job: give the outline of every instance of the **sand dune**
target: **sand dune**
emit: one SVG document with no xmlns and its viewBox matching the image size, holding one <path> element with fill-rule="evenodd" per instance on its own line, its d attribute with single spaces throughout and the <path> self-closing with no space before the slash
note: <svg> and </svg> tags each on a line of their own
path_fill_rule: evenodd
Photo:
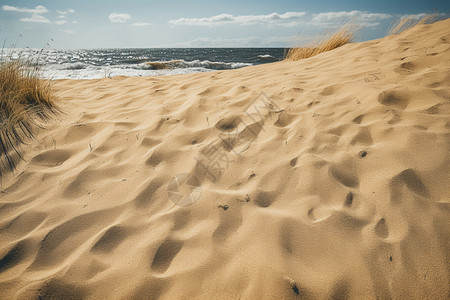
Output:
<svg viewBox="0 0 450 300">
<path fill-rule="evenodd" d="M 287 61 L 227 71 L 159 77 L 55 81 L 53 86 L 65 113 L 57 123 L 41 131 L 31 145 L 24 148 L 26 161 L 22 162 L 16 172 L 3 177 L 0 198 L 0 298 L 5 299 L 312 299 L 338 298 L 365 299 L 445 299 L 449 296 L 450 226 L 449 209 L 450 19 L 430 25 L 419 25 L 397 36 L 350 45 L 297 62 Z"/>
</svg>

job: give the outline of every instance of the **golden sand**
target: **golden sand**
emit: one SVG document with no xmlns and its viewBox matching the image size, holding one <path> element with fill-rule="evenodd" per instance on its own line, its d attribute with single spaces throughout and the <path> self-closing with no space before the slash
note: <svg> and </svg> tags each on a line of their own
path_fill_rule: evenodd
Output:
<svg viewBox="0 0 450 300">
<path fill-rule="evenodd" d="M 31 146 L 25 147 L 25 159 L 14 173 L 3 177 L 0 198 L 0 299 L 157 299 L 346 299 L 445 299 L 449 296 L 450 226 L 449 203 L 450 19 L 429 25 L 419 25 L 399 35 L 361 43 L 355 43 L 300 61 L 286 61 L 227 71 L 160 77 L 54 81 L 53 86 L 64 114 L 58 123 L 40 132 Z"/>
</svg>

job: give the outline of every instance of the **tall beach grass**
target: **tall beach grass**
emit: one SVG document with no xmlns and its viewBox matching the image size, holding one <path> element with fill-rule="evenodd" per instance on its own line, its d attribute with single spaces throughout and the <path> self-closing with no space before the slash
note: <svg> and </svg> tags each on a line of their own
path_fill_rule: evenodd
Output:
<svg viewBox="0 0 450 300">
<path fill-rule="evenodd" d="M 350 20 L 336 31 L 317 37 L 305 45 L 302 45 L 301 39 L 294 43 L 293 47 L 289 48 L 285 51 L 285 59 L 290 60 L 299 60 L 311 57 L 321 53 L 335 49 L 353 41 L 357 32 L 361 29 L 361 26 L 357 25 L 355 20 Z M 421 24 L 429 24 L 439 20 L 442 14 L 436 13 L 425 14 L 421 17 L 413 16 L 408 16 L 400 17 L 391 23 L 386 36 L 397 35 L 408 29 Z"/>
<path fill-rule="evenodd" d="M 42 123 L 47 121 L 51 115 L 57 111 L 51 90 L 49 81 L 45 81 L 39 78 L 41 71 L 40 65 L 35 61 L 22 57 L 19 52 L 18 58 L 13 56 L 14 50 L 5 50 L 3 47 L 0 63 L 0 178 L 8 171 L 13 171 L 16 167 L 17 159 L 21 159 L 20 149 L 21 145 L 34 137 L 36 129 L 40 127 Z"/>
<path fill-rule="evenodd" d="M 336 31 L 325 35 L 315 39 L 306 45 L 301 45 L 301 41 L 296 42 L 292 48 L 287 49 L 285 56 L 285 59 L 290 60 L 298 60 L 308 58 L 324 52 L 332 50 L 344 45 L 353 41 L 355 34 L 359 29 L 359 26 L 350 22 L 345 24 Z"/>
<path fill-rule="evenodd" d="M 411 28 L 417 25 L 433 23 L 439 19 L 440 14 L 436 13 L 431 13 L 433 14 L 425 14 L 423 17 L 419 18 L 411 16 L 400 17 L 391 23 L 391 24 L 388 30 L 387 36 L 396 35 L 400 34 L 406 30 Z"/>
</svg>

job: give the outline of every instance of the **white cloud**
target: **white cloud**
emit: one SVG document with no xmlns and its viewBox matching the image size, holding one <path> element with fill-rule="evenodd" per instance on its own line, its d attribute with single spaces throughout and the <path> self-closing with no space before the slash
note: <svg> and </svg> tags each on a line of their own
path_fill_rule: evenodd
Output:
<svg viewBox="0 0 450 300">
<path fill-rule="evenodd" d="M 58 31 L 68 34 L 74 34 L 75 32 L 75 31 L 67 29 L 62 29 Z"/>
<path fill-rule="evenodd" d="M 114 23 L 124 23 L 128 20 L 132 18 L 131 17 L 129 14 L 119 13 L 111 13 L 109 16 L 109 20 Z"/>
<path fill-rule="evenodd" d="M 32 14 L 31 17 L 23 18 L 20 19 L 20 21 L 25 22 L 42 23 L 51 23 L 51 21 L 43 16 L 38 14 Z"/>
<path fill-rule="evenodd" d="M 305 16 L 306 12 L 287 12 L 283 14 L 279 14 L 275 12 L 267 15 L 252 15 L 234 16 L 230 14 L 222 14 L 210 17 L 202 18 L 182 18 L 168 21 L 170 24 L 175 25 L 203 26 L 215 26 L 227 24 L 250 25 L 262 24 L 279 25 L 284 25 L 290 22 L 289 26 L 293 26 L 295 21 L 300 19 Z"/>
<path fill-rule="evenodd" d="M 379 13 L 371 13 L 354 10 L 355 11 L 328 12 L 320 13 L 315 15 L 312 19 L 312 24 L 322 26 L 335 26 L 342 25 L 342 23 L 351 20 L 353 20 L 359 24 L 368 27 L 380 25 L 379 21 L 382 20 L 387 19 L 392 17 L 392 15 Z"/>
<path fill-rule="evenodd" d="M 30 14 L 30 17 L 20 18 L 20 21 L 24 22 L 43 23 L 51 23 L 51 21 L 40 14 L 48 13 L 48 9 L 41 5 L 36 6 L 34 9 L 24 8 L 15 7 L 13 6 L 3 5 L 2 8 L 3 11 L 10 11 Z"/>
<path fill-rule="evenodd" d="M 40 14 L 47 13 L 48 11 L 48 9 L 41 5 L 36 6 L 34 9 L 25 8 L 21 8 L 7 5 L 3 5 L 2 8 L 3 11 L 12 11 L 24 13 L 36 14 Z"/>
<path fill-rule="evenodd" d="M 73 9 L 66 9 L 68 10 L 60 11 L 62 10 L 57 10 L 58 15 L 59 13 L 58 18 L 60 20 L 55 21 L 54 23 L 58 25 L 62 25 L 68 23 L 69 21 L 67 20 L 68 14 L 71 14 L 75 12 Z M 76 21 L 72 21 L 72 23 L 76 23 Z"/>
<path fill-rule="evenodd" d="M 61 15 L 66 15 L 70 13 L 74 13 L 75 11 L 73 9 L 69 9 L 65 11 L 63 11 L 57 10 L 57 13 Z"/>
<path fill-rule="evenodd" d="M 166 45 L 161 45 L 161 47 L 184 47 L 188 48 L 195 47 L 284 47 L 291 44 L 295 37 L 293 36 L 276 36 L 274 37 L 256 37 L 234 38 L 227 39 L 221 38 L 215 38 L 203 37 L 194 39 L 189 41 Z"/>
<path fill-rule="evenodd" d="M 77 21 L 72 21 L 73 24 L 77 24 L 79 22 Z"/>
<path fill-rule="evenodd" d="M 420 20 L 428 15 L 427 13 L 421 13 L 417 14 L 413 14 L 405 15 L 401 15 L 400 18 L 411 18 L 415 20 Z"/>
<path fill-rule="evenodd" d="M 133 23 L 130 25 L 134 26 L 141 27 L 147 26 L 151 26 L 155 24 L 145 22 L 141 22 L 139 23 Z"/>
</svg>

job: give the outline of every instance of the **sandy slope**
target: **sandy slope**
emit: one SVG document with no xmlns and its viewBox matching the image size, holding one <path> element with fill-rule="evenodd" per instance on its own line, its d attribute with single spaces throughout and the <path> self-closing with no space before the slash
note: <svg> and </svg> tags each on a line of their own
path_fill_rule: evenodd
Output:
<svg viewBox="0 0 450 300">
<path fill-rule="evenodd" d="M 66 114 L 58 124 L 40 133 L 33 149 L 27 149 L 26 160 L 15 174 L 4 178 L 0 201 L 0 299 L 52 298 L 129 299 L 159 298 L 209 299 L 386 298 L 444 299 L 449 295 L 450 227 L 449 209 L 450 19 L 430 25 L 419 25 L 399 36 L 353 44 L 300 62 L 283 62 L 228 71 L 166 77 L 124 78 L 82 81 L 64 80 L 55 82 L 54 87 Z M 179 193 L 174 176 L 184 173 L 189 175 L 189 181 L 183 184 L 183 175 L 178 175 Z M 213 162 L 205 173 L 208 158 Z"/>
</svg>

